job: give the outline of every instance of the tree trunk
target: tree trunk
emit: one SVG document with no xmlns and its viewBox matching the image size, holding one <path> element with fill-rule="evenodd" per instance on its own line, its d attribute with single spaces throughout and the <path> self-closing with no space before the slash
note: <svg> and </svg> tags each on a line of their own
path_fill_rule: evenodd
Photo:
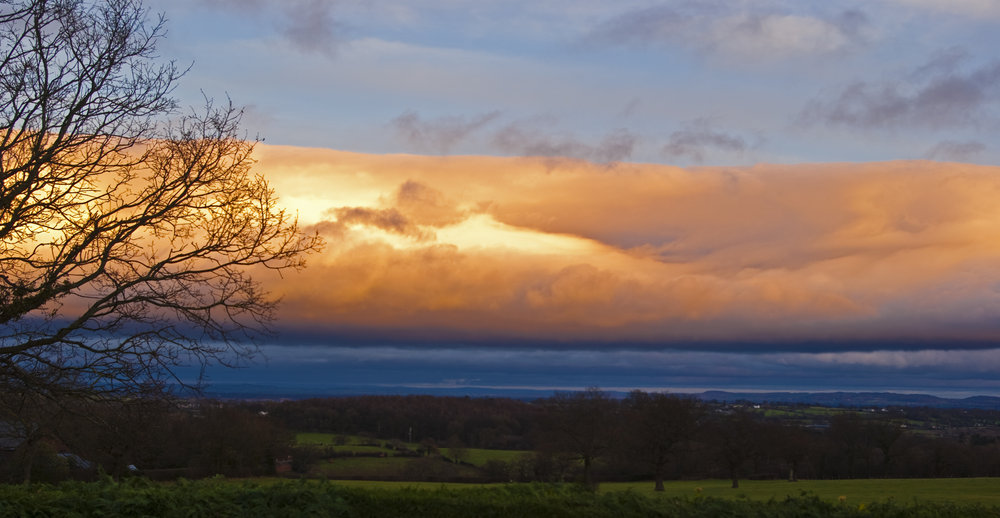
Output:
<svg viewBox="0 0 1000 518">
<path fill-rule="evenodd" d="M 791 482 L 797 482 L 797 479 L 795 473 L 795 469 L 793 465 L 789 469 L 788 481 Z"/>
<path fill-rule="evenodd" d="M 584 465 L 584 471 L 583 475 L 584 481 L 584 485 L 590 490 L 596 492 L 597 488 L 597 483 L 593 480 L 593 476 L 591 470 L 592 459 L 590 457 L 586 457 L 583 459 Z"/>
<path fill-rule="evenodd" d="M 26 486 L 31 484 L 33 465 L 35 456 L 34 445 L 32 441 L 29 440 L 25 442 L 25 447 L 23 463 L 23 484 Z"/>
<path fill-rule="evenodd" d="M 23 475 L 23 485 L 30 485 L 33 465 L 34 456 L 30 451 L 24 460 Z"/>
</svg>

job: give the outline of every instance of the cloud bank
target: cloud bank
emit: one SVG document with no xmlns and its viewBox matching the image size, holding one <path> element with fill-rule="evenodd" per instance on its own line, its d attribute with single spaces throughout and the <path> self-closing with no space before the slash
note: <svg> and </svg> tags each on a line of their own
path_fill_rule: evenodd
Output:
<svg viewBox="0 0 1000 518">
<path fill-rule="evenodd" d="M 267 287 L 284 298 L 279 324 L 287 332 L 380 343 L 621 344 L 638 347 L 797 347 L 874 349 L 973 346 L 1000 338 L 1000 205 L 1000 168 L 927 161 L 683 168 L 631 163 L 606 164 L 525 158 L 370 155 L 305 148 L 259 146 L 259 167 L 287 205 L 298 210 L 302 222 L 325 236 L 328 248 L 301 273 L 272 281 Z"/>
<path fill-rule="evenodd" d="M 586 38 L 592 44 L 687 47 L 702 52 L 740 60 L 771 61 L 839 53 L 864 45 L 868 23 L 867 15 L 858 10 L 848 10 L 831 15 L 819 15 L 771 5 L 720 1 L 670 2 L 669 3 L 629 10 L 607 20 L 596 26 Z"/>
</svg>

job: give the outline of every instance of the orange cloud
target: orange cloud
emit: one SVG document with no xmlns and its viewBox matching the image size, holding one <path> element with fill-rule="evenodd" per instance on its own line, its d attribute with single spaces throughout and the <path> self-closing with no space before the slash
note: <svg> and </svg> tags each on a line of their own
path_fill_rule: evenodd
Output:
<svg viewBox="0 0 1000 518">
<path fill-rule="evenodd" d="M 666 343 L 695 340 L 910 339 L 994 339 L 1000 331 L 1000 227 L 1000 168 L 924 161 L 853 164 L 760 165 L 742 168 L 681 168 L 642 164 L 603 165 L 571 160 L 355 154 L 328 150 L 259 146 L 259 168 L 288 206 L 299 209 L 302 222 L 327 235 L 328 247 L 304 272 L 276 281 L 270 288 L 284 296 L 281 320 L 286 325 L 435 339 L 508 339 Z"/>
</svg>

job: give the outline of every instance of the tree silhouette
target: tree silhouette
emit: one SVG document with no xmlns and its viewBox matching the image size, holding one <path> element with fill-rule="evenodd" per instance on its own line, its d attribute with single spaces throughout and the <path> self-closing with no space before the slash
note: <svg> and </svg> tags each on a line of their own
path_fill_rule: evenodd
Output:
<svg viewBox="0 0 1000 518">
<path fill-rule="evenodd" d="M 205 110 L 178 117 L 176 101 L 169 96 L 182 72 L 172 61 L 157 65 L 156 44 L 164 35 L 164 17 L 152 17 L 139 0 L 21 0 L 0 3 L 0 385 L 0 390 L 29 392 L 53 398 L 75 393 L 118 395 L 144 391 L 172 380 L 177 365 L 218 362 L 229 364 L 256 352 L 252 341 L 272 320 L 275 300 L 262 290 L 254 272 L 302 267 L 304 254 L 321 246 L 318 237 L 302 235 L 293 216 L 280 208 L 265 179 L 251 172 L 253 143 L 239 137 L 240 112 L 229 103 L 220 107 L 207 100 Z"/>
<path fill-rule="evenodd" d="M 659 393 L 649 393 L 636 390 L 631 392 L 623 402 L 628 441 L 632 454 L 647 463 L 653 471 L 655 491 L 664 491 L 664 477 L 667 466 L 675 453 L 675 449 L 679 444 L 692 438 L 703 412 L 698 402 L 694 399 Z"/>
<path fill-rule="evenodd" d="M 760 435 L 762 428 L 749 411 L 738 409 L 730 415 L 714 422 L 709 428 L 709 435 L 712 439 L 729 474 L 732 482 L 731 487 L 735 489 L 739 488 L 739 479 L 746 464 L 757 455 L 760 447 L 761 439 Z"/>
<path fill-rule="evenodd" d="M 618 404 L 604 391 L 592 387 L 580 392 L 568 393 L 559 392 L 544 401 L 545 421 L 542 425 L 544 448 L 546 450 L 571 454 L 582 464 L 584 486 L 595 491 L 598 485 L 594 472 L 594 463 L 611 449 L 616 438 L 618 415 Z"/>
</svg>

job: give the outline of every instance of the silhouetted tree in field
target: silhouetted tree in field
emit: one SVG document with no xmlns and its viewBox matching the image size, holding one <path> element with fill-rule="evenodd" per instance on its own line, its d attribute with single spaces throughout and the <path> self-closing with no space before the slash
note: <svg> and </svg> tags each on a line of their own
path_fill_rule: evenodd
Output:
<svg viewBox="0 0 1000 518">
<path fill-rule="evenodd" d="M 871 440 L 871 442 L 881 455 L 881 476 L 888 476 L 891 465 L 896 458 L 902 453 L 900 446 L 902 444 L 903 430 L 899 423 L 885 420 L 876 420 L 869 423 L 866 430 Z"/>
<path fill-rule="evenodd" d="M 544 437 L 545 446 L 553 451 L 571 453 L 582 464 L 584 485 L 592 489 L 596 489 L 597 481 L 594 475 L 594 462 L 610 450 L 615 439 L 615 433 L 618 428 L 618 402 L 612 399 L 607 393 L 595 388 L 589 388 L 584 391 L 571 393 L 558 393 L 544 401 L 545 412 Z"/>
<path fill-rule="evenodd" d="M 625 428 L 625 441 L 632 455 L 645 461 L 652 469 L 656 491 L 664 491 L 664 478 L 666 467 L 676 453 L 675 449 L 682 443 L 690 439 L 694 433 L 701 417 L 702 411 L 700 404 L 692 399 L 658 393 L 649 393 L 637 390 L 631 392 L 623 402 L 623 413 Z"/>
<path fill-rule="evenodd" d="M 727 469 L 732 481 L 731 488 L 739 488 L 739 480 L 747 464 L 758 452 L 761 442 L 760 432 L 762 428 L 753 415 L 746 411 L 738 410 L 732 414 L 713 422 L 709 427 L 709 435 Z"/>
<path fill-rule="evenodd" d="M 764 430 L 773 453 L 776 457 L 783 461 L 787 470 L 787 480 L 795 483 L 798 479 L 800 468 L 816 444 L 821 442 L 821 438 L 801 427 L 793 425 L 769 424 Z"/>
<path fill-rule="evenodd" d="M 233 362 L 255 353 L 251 340 L 271 322 L 275 302 L 256 281 L 253 272 L 302 267 L 304 254 L 321 246 L 319 239 L 300 234 L 295 217 L 280 208 L 265 179 L 251 172 L 253 145 L 239 136 L 240 110 L 207 102 L 205 112 L 178 117 L 171 93 L 183 72 L 173 63 L 156 61 L 156 45 L 164 34 L 164 18 L 150 16 L 139 0 L 16 0 L 0 3 L 0 390 L 28 392 L 55 399 L 78 393 L 113 395 L 148 392 L 148 388 L 171 381 L 173 369 L 184 363 Z"/>
<path fill-rule="evenodd" d="M 834 447 L 839 449 L 839 455 L 846 464 L 846 476 L 851 479 L 859 474 L 859 462 L 863 464 L 865 476 L 869 475 L 868 468 L 870 463 L 871 439 L 867 431 L 866 424 L 859 416 L 852 414 L 844 414 L 831 417 L 828 435 Z"/>
</svg>

